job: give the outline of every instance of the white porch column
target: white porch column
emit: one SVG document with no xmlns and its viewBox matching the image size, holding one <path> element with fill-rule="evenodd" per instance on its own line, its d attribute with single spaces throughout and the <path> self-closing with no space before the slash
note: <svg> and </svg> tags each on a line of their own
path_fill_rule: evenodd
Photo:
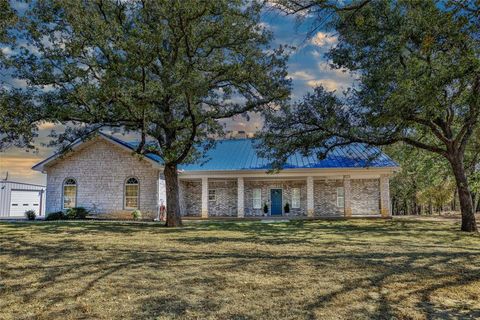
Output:
<svg viewBox="0 0 480 320">
<path fill-rule="evenodd" d="M 383 217 L 387 217 L 391 216 L 390 198 L 389 185 L 389 176 L 387 175 L 380 175 L 380 212 L 382 216 Z"/>
<path fill-rule="evenodd" d="M 313 217 L 314 215 L 314 186 L 313 177 L 309 176 L 308 178 L 307 176 L 307 216 L 309 217 Z"/>
<path fill-rule="evenodd" d="M 344 195 L 344 216 L 346 217 L 350 217 L 352 216 L 351 199 L 351 183 L 350 176 L 347 175 L 343 177 Z"/>
<path fill-rule="evenodd" d="M 244 178 L 241 177 L 237 179 L 237 216 L 240 218 L 244 218 Z"/>
<path fill-rule="evenodd" d="M 208 218 L 208 178 L 206 177 L 202 177 L 202 188 L 201 207 L 201 217 L 204 218 Z"/>
</svg>

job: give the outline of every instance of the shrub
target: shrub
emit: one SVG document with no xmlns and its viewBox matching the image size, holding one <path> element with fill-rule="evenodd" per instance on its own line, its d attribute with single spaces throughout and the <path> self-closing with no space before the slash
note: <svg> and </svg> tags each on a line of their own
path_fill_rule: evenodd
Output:
<svg viewBox="0 0 480 320">
<path fill-rule="evenodd" d="M 62 220 L 66 218 L 63 212 L 61 211 L 57 211 L 59 212 L 54 212 L 47 214 L 45 220 L 49 221 L 58 220 Z"/>
<path fill-rule="evenodd" d="M 266 215 L 268 212 L 268 206 L 266 202 L 263 207 L 263 211 Z"/>
<path fill-rule="evenodd" d="M 28 220 L 35 220 L 36 216 L 36 212 L 33 210 L 29 210 L 25 212 L 25 215 Z"/>
<path fill-rule="evenodd" d="M 85 219 L 88 212 L 85 208 L 81 207 L 74 207 L 76 208 L 71 208 L 67 210 L 65 215 L 67 219 Z"/>
<path fill-rule="evenodd" d="M 64 215 L 65 219 L 70 220 L 76 219 L 75 218 L 75 210 L 72 208 L 68 209 L 67 209 Z"/>
<path fill-rule="evenodd" d="M 139 210 L 135 210 L 131 213 L 133 220 L 140 220 L 142 216 L 141 213 L 141 211 Z"/>
<path fill-rule="evenodd" d="M 284 211 L 285 213 L 289 213 L 290 211 L 290 206 L 288 202 L 287 202 L 284 207 Z"/>
</svg>

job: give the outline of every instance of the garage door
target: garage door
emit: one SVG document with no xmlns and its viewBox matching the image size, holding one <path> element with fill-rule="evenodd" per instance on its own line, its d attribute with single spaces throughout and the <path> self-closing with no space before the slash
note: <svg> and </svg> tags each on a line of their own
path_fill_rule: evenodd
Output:
<svg viewBox="0 0 480 320">
<path fill-rule="evenodd" d="M 38 215 L 40 211 L 41 197 L 41 191 L 21 190 L 12 190 L 11 192 L 10 213 L 10 217 L 25 217 L 25 211 L 30 210 L 34 210 Z"/>
</svg>

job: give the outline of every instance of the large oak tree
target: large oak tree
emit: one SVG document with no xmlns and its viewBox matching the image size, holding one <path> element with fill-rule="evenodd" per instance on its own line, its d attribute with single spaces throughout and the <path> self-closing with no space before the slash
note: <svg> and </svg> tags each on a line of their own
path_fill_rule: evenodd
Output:
<svg viewBox="0 0 480 320">
<path fill-rule="evenodd" d="M 478 126 L 480 114 L 480 46 L 479 35 L 480 7 L 472 2 L 440 1 L 399 1 L 372 1 L 353 1 L 341 10 L 334 8 L 335 15 L 331 22 L 338 35 L 338 43 L 329 53 L 333 66 L 354 72 L 359 79 L 357 85 L 342 98 L 319 87 L 302 101 L 291 106 L 284 106 L 280 112 L 267 114 L 267 123 L 265 128 L 266 154 L 278 159 L 277 164 L 281 164 L 289 154 L 297 150 L 311 152 L 316 148 L 318 155 L 322 156 L 333 148 L 355 142 L 362 142 L 374 145 L 384 145 L 401 142 L 438 154 L 448 161 L 456 182 L 461 207 L 463 231 L 477 231 L 471 195 L 465 169 L 465 152 L 468 146 L 473 143 L 472 134 Z M 309 2 L 322 5 L 327 1 Z"/>
<path fill-rule="evenodd" d="M 65 124 L 86 124 L 96 127 L 115 127 L 139 133 L 140 139 L 137 152 L 141 154 L 154 153 L 163 158 L 167 193 L 167 226 L 181 225 L 179 206 L 177 165 L 198 159 L 211 144 L 211 138 L 222 133 L 223 129 L 219 120 L 263 108 L 280 102 L 288 97 L 290 84 L 286 77 L 286 56 L 281 48 L 273 49 L 268 47 L 272 34 L 259 24 L 262 5 L 255 1 L 237 0 L 198 1 L 194 0 L 133 1 L 107 0 L 82 1 L 72 0 L 36 0 L 22 17 L 21 37 L 13 63 L 18 78 L 27 80 L 31 88 L 37 88 L 37 101 L 47 109 L 49 117 Z"/>
</svg>

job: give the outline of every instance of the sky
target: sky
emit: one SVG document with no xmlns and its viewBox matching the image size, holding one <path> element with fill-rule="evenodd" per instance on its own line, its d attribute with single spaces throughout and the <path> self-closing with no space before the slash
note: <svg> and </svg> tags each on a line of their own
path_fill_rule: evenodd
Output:
<svg viewBox="0 0 480 320">
<path fill-rule="evenodd" d="M 289 16 L 271 9 L 264 12 L 262 16 L 262 25 L 274 33 L 273 47 L 287 44 L 296 48 L 291 51 L 288 66 L 289 76 L 292 80 L 292 100 L 300 99 L 313 88 L 321 84 L 328 90 L 335 91 L 339 94 L 348 88 L 352 82 L 351 75 L 341 70 L 332 69 L 324 55 L 337 41 L 335 34 L 330 32 L 320 30 L 309 35 L 309 24 L 308 18 L 301 24 L 293 16 Z M 55 149 L 44 146 L 49 140 L 48 135 L 55 126 L 49 123 L 40 124 L 38 135 L 34 145 L 38 148 L 35 152 L 16 149 L 9 149 L 0 153 L 0 179 L 4 179 L 8 171 L 8 180 L 38 184 L 46 184 L 46 175 L 32 170 L 32 166 L 54 153 Z M 238 117 L 225 121 L 226 130 L 253 132 L 261 130 L 262 126 L 262 118 L 254 115 L 248 120 L 244 117 Z"/>
</svg>

